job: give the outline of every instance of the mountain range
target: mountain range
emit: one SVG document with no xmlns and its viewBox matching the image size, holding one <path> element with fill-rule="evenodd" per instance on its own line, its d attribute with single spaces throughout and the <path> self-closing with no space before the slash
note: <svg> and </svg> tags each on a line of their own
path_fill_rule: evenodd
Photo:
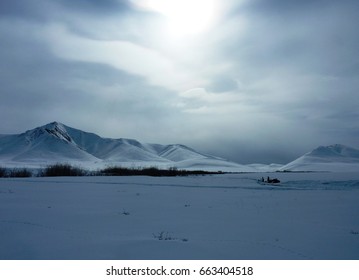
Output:
<svg viewBox="0 0 359 280">
<path fill-rule="evenodd" d="M 168 145 L 140 143 L 138 140 L 120 138 L 120 139 L 103 138 L 93 133 L 86 132 L 70 127 L 58 122 L 53 122 L 19 134 L 13 135 L 0 135 L 0 165 L 9 166 L 43 167 L 45 165 L 63 162 L 74 164 L 89 168 L 95 168 L 113 165 L 118 165 L 130 167 L 143 167 L 154 166 L 167 168 L 172 167 L 195 169 L 229 169 L 236 170 L 239 168 L 251 171 L 251 168 L 234 163 L 221 158 L 201 153 L 184 145 L 176 144 Z"/>
<path fill-rule="evenodd" d="M 144 167 L 155 166 L 161 168 L 177 167 L 183 169 L 198 169 L 215 171 L 250 172 L 295 171 L 359 171 L 359 150 L 346 146 L 337 144 L 329 146 L 321 146 L 285 165 L 271 164 L 272 165 L 257 164 L 242 165 L 222 158 L 202 153 L 184 145 L 178 144 L 167 145 L 142 143 L 136 140 L 122 138 L 116 139 L 104 138 L 94 134 L 70 127 L 58 122 L 54 122 L 32 129 L 20 134 L 10 135 L 0 135 L 0 166 L 11 167 L 27 167 L 38 168 L 57 163 L 68 163 L 91 169 L 95 169 L 115 165 L 126 167 Z"/>
</svg>

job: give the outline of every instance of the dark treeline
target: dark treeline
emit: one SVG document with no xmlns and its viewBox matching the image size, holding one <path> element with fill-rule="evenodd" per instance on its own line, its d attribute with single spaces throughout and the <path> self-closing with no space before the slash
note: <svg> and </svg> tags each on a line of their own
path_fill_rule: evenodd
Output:
<svg viewBox="0 0 359 280">
<path fill-rule="evenodd" d="M 111 167 L 108 167 L 100 171 L 99 171 L 101 175 L 110 176 L 146 176 L 165 177 L 180 176 L 197 175 L 220 174 L 223 172 L 219 171 L 214 172 L 199 170 L 183 170 L 175 168 L 164 169 L 160 169 L 156 167 L 138 168 Z"/>
<path fill-rule="evenodd" d="M 9 169 L 0 167 L 0 177 L 19 178 L 23 178 L 30 177 L 33 175 L 31 171 L 25 168 L 17 168 Z"/>
<path fill-rule="evenodd" d="M 50 165 L 40 171 L 37 175 L 39 177 L 47 177 L 68 176 L 72 176 L 70 177 L 79 176 L 84 176 L 88 174 L 88 172 L 83 169 L 79 167 L 75 167 L 69 164 L 57 163 L 59 164 Z"/>
<path fill-rule="evenodd" d="M 107 167 L 103 169 L 95 171 L 88 171 L 79 167 L 73 166 L 69 164 L 65 163 L 56 163 L 58 164 L 51 165 L 36 171 L 38 172 L 33 172 L 25 168 L 19 168 L 9 169 L 0 167 L 0 177 L 47 177 L 70 176 L 70 177 L 77 176 L 143 176 L 166 177 L 198 175 L 223 174 L 223 172 L 219 171 L 188 170 L 184 170 L 173 167 L 168 169 L 161 169 L 156 167 L 134 168 L 130 168 L 115 166 Z"/>
</svg>

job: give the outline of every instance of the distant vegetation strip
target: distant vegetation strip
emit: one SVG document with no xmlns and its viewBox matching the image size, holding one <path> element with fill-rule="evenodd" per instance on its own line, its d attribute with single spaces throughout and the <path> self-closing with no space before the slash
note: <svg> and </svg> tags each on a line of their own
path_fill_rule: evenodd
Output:
<svg viewBox="0 0 359 280">
<path fill-rule="evenodd" d="M 180 176 L 197 175 L 220 174 L 224 173 L 222 171 L 218 171 L 212 172 L 214 171 L 192 170 L 184 170 L 178 169 L 173 167 L 168 169 L 160 169 L 156 167 L 140 168 L 135 168 L 113 167 L 108 167 L 100 171 L 101 175 L 118 176 L 141 176 L 167 177 Z"/>
<path fill-rule="evenodd" d="M 90 171 L 65 163 L 59 163 L 52 165 L 50 165 L 35 172 L 25 168 L 15 168 L 11 169 L 0 167 L 0 177 L 16 178 L 33 177 L 54 177 L 65 176 L 69 177 L 82 176 L 142 176 L 165 177 L 185 176 L 196 175 L 222 174 L 225 172 L 219 171 L 189 170 L 185 170 L 172 167 L 168 169 L 162 169 L 155 167 L 131 168 L 115 166 L 107 167 L 103 169 L 95 171 Z"/>
<path fill-rule="evenodd" d="M 37 175 L 39 177 L 48 177 L 67 176 L 73 177 L 78 176 L 82 176 L 91 175 L 88 172 L 83 169 L 82 168 L 73 166 L 69 164 L 58 163 L 56 164 L 47 166 L 47 167 L 41 170 L 40 171 Z"/>
<path fill-rule="evenodd" d="M 5 178 L 3 177 L 18 178 L 32 177 L 33 175 L 33 173 L 29 170 L 25 168 L 19 168 L 9 169 L 1 167 L 0 168 L 0 177 Z"/>
</svg>

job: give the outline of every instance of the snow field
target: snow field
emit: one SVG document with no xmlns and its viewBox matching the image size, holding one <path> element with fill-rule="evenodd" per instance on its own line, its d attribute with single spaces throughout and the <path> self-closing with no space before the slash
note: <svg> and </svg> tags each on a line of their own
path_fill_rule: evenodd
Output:
<svg viewBox="0 0 359 280">
<path fill-rule="evenodd" d="M 0 259 L 359 259 L 359 175 L 355 173 L 279 173 L 267 174 L 255 173 L 166 178 L 144 177 L 85 177 L 0 179 Z M 267 175 L 281 179 L 281 185 L 261 185 L 256 180 Z"/>
</svg>

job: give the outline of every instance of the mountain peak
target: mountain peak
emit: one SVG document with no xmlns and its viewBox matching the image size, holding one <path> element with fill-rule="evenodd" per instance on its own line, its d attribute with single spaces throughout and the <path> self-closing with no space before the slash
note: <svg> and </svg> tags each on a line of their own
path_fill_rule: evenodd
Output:
<svg viewBox="0 0 359 280">
<path fill-rule="evenodd" d="M 48 136 L 57 138 L 66 142 L 75 144 L 73 140 L 69 134 L 68 133 L 65 126 L 61 123 L 55 121 L 42 126 L 25 132 L 26 139 L 28 142 L 32 142 L 39 138 L 39 137 Z"/>
<path fill-rule="evenodd" d="M 62 123 L 55 121 L 51 122 L 50 124 L 54 125 L 58 125 Z"/>
<path fill-rule="evenodd" d="M 65 126 L 62 124 L 58 122 L 53 122 L 44 126 L 45 131 L 51 135 L 56 137 L 60 139 L 70 143 L 74 143 L 73 139 L 71 137 L 68 133 Z"/>
<path fill-rule="evenodd" d="M 64 124 L 61 123 L 56 121 L 54 121 L 52 122 L 47 124 L 41 127 L 51 129 L 53 129 L 57 128 L 62 129 L 64 129 Z"/>
</svg>

